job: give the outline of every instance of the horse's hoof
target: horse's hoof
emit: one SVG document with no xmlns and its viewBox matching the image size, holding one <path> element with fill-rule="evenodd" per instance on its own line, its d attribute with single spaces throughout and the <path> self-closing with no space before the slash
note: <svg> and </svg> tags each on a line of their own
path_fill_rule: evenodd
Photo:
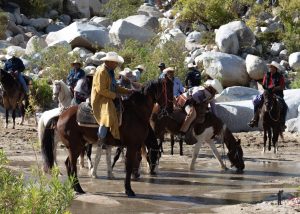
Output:
<svg viewBox="0 0 300 214">
<path fill-rule="evenodd" d="M 242 174 L 244 172 L 243 169 L 237 168 L 236 173 L 238 174 Z"/>
<path fill-rule="evenodd" d="M 84 192 L 83 189 L 80 187 L 74 187 L 75 192 L 79 194 L 85 194 L 85 190 Z"/>
<path fill-rule="evenodd" d="M 154 171 L 150 171 L 150 175 L 155 176 L 158 174 Z"/>
<path fill-rule="evenodd" d="M 221 168 L 223 169 L 221 170 L 227 171 L 230 169 L 225 166 Z"/>
<path fill-rule="evenodd" d="M 107 176 L 109 180 L 111 180 L 115 179 L 114 174 L 112 173 L 108 173 L 108 176 Z"/>
<path fill-rule="evenodd" d="M 135 197 L 136 196 L 134 192 L 131 190 L 126 190 L 125 192 L 128 197 Z"/>
</svg>

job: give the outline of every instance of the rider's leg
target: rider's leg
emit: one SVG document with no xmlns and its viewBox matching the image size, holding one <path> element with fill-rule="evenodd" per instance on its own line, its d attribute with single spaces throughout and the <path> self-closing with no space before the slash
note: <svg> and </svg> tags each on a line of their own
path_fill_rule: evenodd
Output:
<svg viewBox="0 0 300 214">
<path fill-rule="evenodd" d="M 286 126 L 285 125 L 286 118 L 288 107 L 286 103 L 283 98 L 279 99 L 281 100 L 282 106 L 281 117 L 280 117 L 282 129 L 285 130 Z"/>
<path fill-rule="evenodd" d="M 259 118 L 259 117 L 261 106 L 263 102 L 263 96 L 261 95 L 259 95 L 255 97 L 253 101 L 254 107 L 254 115 L 250 122 L 247 124 L 251 127 L 256 127 L 258 126 Z"/>
<path fill-rule="evenodd" d="M 21 84 L 23 88 L 27 95 L 29 92 L 29 90 L 27 85 L 26 84 L 24 77 L 21 72 L 18 72 L 18 76 L 17 76 L 19 81 Z"/>
<path fill-rule="evenodd" d="M 196 118 L 196 112 L 195 107 L 187 105 L 185 109 L 187 113 L 186 117 L 180 129 L 180 132 L 186 133 L 189 128 L 191 124 Z"/>
</svg>

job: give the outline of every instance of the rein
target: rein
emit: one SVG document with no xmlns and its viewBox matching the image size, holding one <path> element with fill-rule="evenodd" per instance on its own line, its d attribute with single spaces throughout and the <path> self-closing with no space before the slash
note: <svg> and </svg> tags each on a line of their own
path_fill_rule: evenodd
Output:
<svg viewBox="0 0 300 214">
<path fill-rule="evenodd" d="M 274 105 L 274 101 L 273 104 L 271 108 L 268 112 L 270 119 L 274 121 L 275 122 L 277 122 L 280 118 L 280 111 L 278 111 L 276 120 L 272 115 L 271 110 L 272 112 Z M 277 102 L 279 101 L 275 98 Z"/>
</svg>

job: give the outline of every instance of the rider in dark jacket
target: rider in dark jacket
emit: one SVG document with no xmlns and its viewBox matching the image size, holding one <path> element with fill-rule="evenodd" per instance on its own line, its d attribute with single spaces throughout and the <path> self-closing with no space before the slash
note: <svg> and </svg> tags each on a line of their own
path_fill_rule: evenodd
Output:
<svg viewBox="0 0 300 214">
<path fill-rule="evenodd" d="M 77 60 L 76 60 L 71 64 L 73 68 L 70 71 L 67 77 L 66 83 L 71 89 L 73 91 L 75 86 L 76 86 L 77 81 L 85 76 L 85 72 L 81 69 L 81 62 Z"/>
<path fill-rule="evenodd" d="M 286 128 L 285 123 L 286 116 L 288 108 L 288 107 L 284 100 L 284 96 L 283 91 L 285 87 L 285 81 L 283 76 L 279 71 L 281 68 L 279 64 L 274 61 L 270 64 L 268 64 L 269 68 L 270 71 L 265 74 L 263 80 L 263 85 L 264 89 L 267 89 L 272 91 L 277 96 L 280 101 L 282 105 L 281 120 L 281 125 L 283 131 Z M 263 97 L 261 93 L 260 95 L 256 96 L 253 101 L 254 107 L 254 115 L 253 119 L 247 124 L 251 127 L 256 127 L 258 126 L 260 110 L 262 106 L 263 102 Z"/>
<path fill-rule="evenodd" d="M 192 64 L 194 63 L 189 63 L 188 66 L 188 70 L 189 68 L 187 75 L 186 73 L 185 86 L 187 89 L 191 88 L 195 86 L 199 86 L 201 82 L 201 73 L 196 69 L 196 65 Z"/>
</svg>

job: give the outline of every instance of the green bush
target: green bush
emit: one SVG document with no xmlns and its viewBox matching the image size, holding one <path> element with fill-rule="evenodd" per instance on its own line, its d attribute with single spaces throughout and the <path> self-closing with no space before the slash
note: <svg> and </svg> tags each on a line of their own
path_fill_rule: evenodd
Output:
<svg viewBox="0 0 300 214">
<path fill-rule="evenodd" d="M 8 21 L 6 13 L 2 12 L 0 12 L 0 39 L 6 39 L 5 31 L 7 27 Z"/>
<path fill-rule="evenodd" d="M 300 88 L 300 70 L 297 70 L 299 71 L 295 71 L 297 72 L 295 77 L 293 79 L 291 83 L 291 87 L 292 89 L 296 89 Z"/>
<path fill-rule="evenodd" d="M 33 86 L 31 90 L 31 95 L 29 101 L 30 104 L 35 110 L 37 106 L 43 109 L 46 109 L 50 107 L 52 102 L 52 90 L 49 84 L 47 79 L 39 79 L 33 81 Z"/>
<path fill-rule="evenodd" d="M 129 16 L 137 14 L 137 11 L 143 2 L 142 0 L 111 0 L 107 3 L 105 4 L 102 10 L 102 13 L 107 14 L 107 18 L 108 16 L 111 20 L 115 21 L 119 19 L 125 18 Z"/>
<path fill-rule="evenodd" d="M 12 171 L 6 168 L 8 161 L 2 149 L 0 149 L 0 213 L 4 213 L 17 214 L 21 213 L 25 214 L 34 213 L 53 214 L 54 213 L 69 213 L 67 210 L 74 196 L 73 194 L 72 179 L 62 183 L 58 178 L 58 169 L 53 170 L 52 175 L 50 179 L 45 176 L 39 171 L 34 171 L 35 177 L 24 180 L 24 175 Z"/>
</svg>

